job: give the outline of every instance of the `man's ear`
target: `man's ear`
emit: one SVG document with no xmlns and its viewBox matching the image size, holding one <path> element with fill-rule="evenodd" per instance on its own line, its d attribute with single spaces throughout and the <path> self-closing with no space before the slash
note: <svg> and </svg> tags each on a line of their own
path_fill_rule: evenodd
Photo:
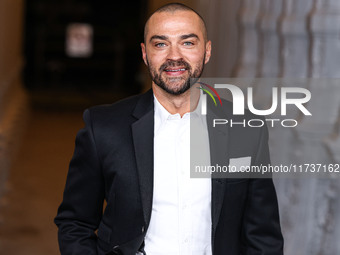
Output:
<svg viewBox="0 0 340 255">
<path fill-rule="evenodd" d="M 141 43 L 142 56 L 144 63 L 148 66 L 146 54 L 146 47 L 144 43 Z"/>
<path fill-rule="evenodd" d="M 206 65 L 209 61 L 211 56 L 211 42 L 210 40 L 206 43 L 205 50 L 205 63 Z"/>
</svg>

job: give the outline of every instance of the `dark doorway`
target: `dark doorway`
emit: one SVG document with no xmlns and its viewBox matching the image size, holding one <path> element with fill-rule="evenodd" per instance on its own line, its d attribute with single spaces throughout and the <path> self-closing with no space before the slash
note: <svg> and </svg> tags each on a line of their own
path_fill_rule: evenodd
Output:
<svg viewBox="0 0 340 255">
<path fill-rule="evenodd" d="M 59 1 L 45 0 L 27 0 L 25 14 L 25 34 L 24 53 L 26 62 L 24 72 L 25 86 L 32 91 L 42 90 L 47 91 L 74 90 L 80 93 L 91 93 L 95 91 L 109 91 L 117 93 L 132 94 L 140 92 L 143 81 L 140 78 L 141 56 L 139 43 L 143 40 L 143 28 L 147 11 L 146 0 L 132 1 L 64 0 Z"/>
</svg>

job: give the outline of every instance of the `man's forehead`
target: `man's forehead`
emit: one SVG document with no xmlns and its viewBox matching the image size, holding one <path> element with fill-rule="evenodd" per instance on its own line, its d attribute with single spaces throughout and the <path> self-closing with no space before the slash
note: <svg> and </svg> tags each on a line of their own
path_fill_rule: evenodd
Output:
<svg viewBox="0 0 340 255">
<path fill-rule="evenodd" d="M 147 22 L 146 26 L 148 37 L 152 36 L 156 33 L 165 33 L 172 34 L 170 33 L 181 34 L 196 33 L 202 36 L 204 28 L 204 25 L 200 18 L 197 14 L 192 11 L 184 11 L 180 11 L 168 12 L 162 12 L 154 13 Z"/>
</svg>

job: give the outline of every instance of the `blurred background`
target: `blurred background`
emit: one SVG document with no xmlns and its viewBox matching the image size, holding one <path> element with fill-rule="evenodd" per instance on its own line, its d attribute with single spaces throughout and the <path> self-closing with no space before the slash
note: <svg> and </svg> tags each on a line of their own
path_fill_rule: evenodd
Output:
<svg viewBox="0 0 340 255">
<path fill-rule="evenodd" d="M 76 133 L 82 126 L 82 111 L 91 105 L 112 103 L 116 100 L 148 90 L 151 85 L 140 51 L 144 24 L 149 14 L 162 5 L 172 1 L 154 0 L 111 1 L 77 0 L 0 0 L 0 254 L 26 254 L 59 254 L 57 243 L 57 229 L 53 223 L 57 208 L 61 201 L 69 161 L 72 155 Z M 291 78 L 340 79 L 340 0 L 186 0 L 181 2 L 197 10 L 205 18 L 213 48 L 213 55 L 204 72 L 204 77 Z M 339 181 L 335 179 L 306 179 L 283 179 L 275 180 L 279 200 L 282 226 L 285 239 L 285 255 L 340 255 L 340 222 Z M 334 91 L 334 81 L 332 87 L 306 82 L 304 86 L 320 97 L 310 107 L 322 113 L 322 126 L 316 124 L 321 120 L 301 120 L 301 127 L 295 132 L 284 130 L 270 137 L 270 145 L 277 148 L 273 158 L 300 158 L 302 162 L 311 158 L 324 162 L 340 163 L 339 115 L 340 98 Z M 327 107 L 322 104 L 328 102 Z"/>
</svg>

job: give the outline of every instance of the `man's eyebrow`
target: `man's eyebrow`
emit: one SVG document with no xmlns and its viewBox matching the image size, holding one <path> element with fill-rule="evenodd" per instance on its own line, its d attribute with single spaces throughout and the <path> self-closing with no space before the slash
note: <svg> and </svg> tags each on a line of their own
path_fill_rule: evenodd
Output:
<svg viewBox="0 0 340 255">
<path fill-rule="evenodd" d="M 195 33 L 191 33 L 189 34 L 181 35 L 180 38 L 181 40 L 185 40 L 189 38 L 195 38 L 199 40 L 199 39 L 198 35 L 194 34 Z M 156 39 L 161 40 L 168 40 L 169 38 L 168 36 L 162 35 L 153 35 L 150 39 L 149 41 L 151 42 L 151 41 Z"/>
<path fill-rule="evenodd" d="M 181 39 L 184 40 L 189 38 L 193 38 L 191 37 L 198 39 L 199 41 L 199 39 L 198 35 L 197 35 L 193 33 L 189 33 L 191 34 L 186 34 L 181 36 Z"/>
<path fill-rule="evenodd" d="M 149 41 L 152 42 L 150 41 L 157 39 L 162 40 L 166 40 L 169 38 L 167 36 L 163 35 L 153 35 L 150 39 Z"/>
</svg>

